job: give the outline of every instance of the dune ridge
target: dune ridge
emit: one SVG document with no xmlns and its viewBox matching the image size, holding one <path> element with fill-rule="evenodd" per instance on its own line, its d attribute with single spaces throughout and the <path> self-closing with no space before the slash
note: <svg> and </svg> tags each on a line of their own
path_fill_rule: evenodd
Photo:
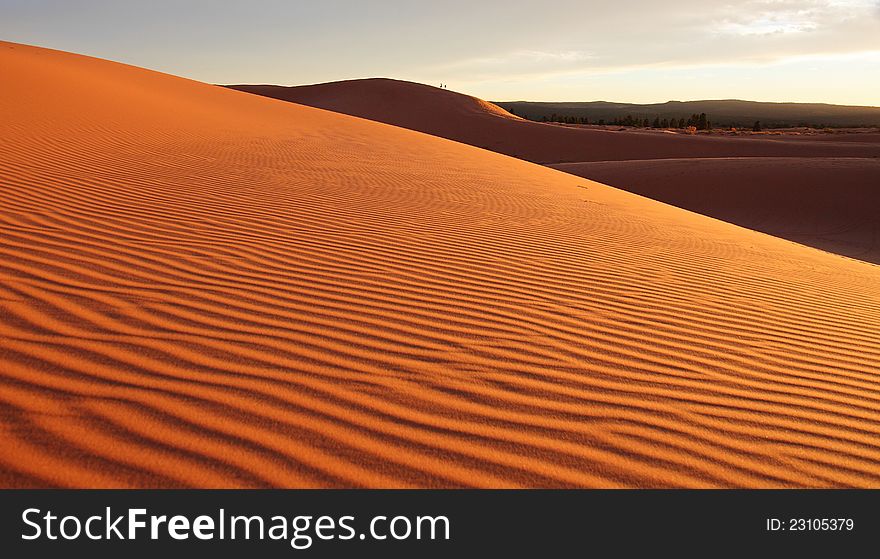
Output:
<svg viewBox="0 0 880 559">
<path fill-rule="evenodd" d="M 878 268 L 790 243 L 527 162 L 392 126 L 255 96 L 114 63 L 21 45 L 0 42 L 0 69 L 12 78 L 0 95 L 0 486 L 103 487 L 711 487 L 877 486 L 880 476 L 880 301 Z"/>
</svg>

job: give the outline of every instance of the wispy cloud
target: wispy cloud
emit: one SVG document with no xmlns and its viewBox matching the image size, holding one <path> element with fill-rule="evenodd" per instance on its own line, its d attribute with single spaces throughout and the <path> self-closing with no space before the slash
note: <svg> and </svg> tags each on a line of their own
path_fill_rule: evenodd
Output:
<svg viewBox="0 0 880 559">
<path fill-rule="evenodd" d="M 470 56 L 425 67 L 422 72 L 427 75 L 455 74 L 459 80 L 474 83 L 497 80 L 566 78 L 661 68 L 675 69 L 709 67 L 776 64 L 806 57 L 877 51 L 880 26 L 872 15 L 878 11 L 878 0 L 747 0 L 735 3 L 716 1 L 688 1 L 672 3 L 622 2 L 618 10 L 598 11 L 592 19 L 583 13 L 571 14 L 571 19 L 592 22 L 583 32 L 575 32 L 579 27 L 566 28 L 554 36 L 527 30 L 521 39 L 539 44 L 540 49 L 513 48 L 480 56 Z M 620 18 L 635 11 L 640 6 L 639 17 Z"/>
<path fill-rule="evenodd" d="M 734 6 L 727 6 L 720 10 L 720 17 L 717 21 L 718 32 L 746 36 L 793 33 L 801 33 L 839 26 L 870 11 L 875 2 L 864 0 L 812 1 L 794 0 L 770 1 L 766 0 L 744 1 Z"/>
</svg>

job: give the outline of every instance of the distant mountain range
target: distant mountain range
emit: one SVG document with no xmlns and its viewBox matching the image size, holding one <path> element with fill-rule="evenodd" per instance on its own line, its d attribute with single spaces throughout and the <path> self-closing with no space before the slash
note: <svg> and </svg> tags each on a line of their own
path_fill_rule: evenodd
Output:
<svg viewBox="0 0 880 559">
<path fill-rule="evenodd" d="M 835 105 L 818 103 L 780 103 L 733 100 L 705 100 L 701 101 L 671 101 L 653 104 L 635 104 L 600 101 L 588 102 L 564 102 L 494 101 L 495 104 L 521 117 L 533 120 L 551 119 L 554 114 L 560 117 L 588 118 L 591 123 L 603 119 L 607 122 L 630 115 L 634 118 L 665 118 L 686 119 L 693 114 L 706 113 L 714 125 L 723 126 L 749 127 L 759 120 L 764 127 L 791 127 L 795 126 L 842 127 L 880 126 L 880 107 Z"/>
</svg>

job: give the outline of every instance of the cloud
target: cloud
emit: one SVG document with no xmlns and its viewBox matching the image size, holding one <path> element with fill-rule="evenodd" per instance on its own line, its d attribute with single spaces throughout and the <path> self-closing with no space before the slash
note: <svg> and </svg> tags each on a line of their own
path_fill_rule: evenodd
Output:
<svg viewBox="0 0 880 559">
<path fill-rule="evenodd" d="M 719 32 L 742 35 L 762 35 L 783 33 L 798 33 L 839 26 L 861 13 L 870 9 L 872 2 L 863 0 L 813 1 L 792 0 L 771 2 L 766 0 L 752 0 L 722 10 L 722 19 L 718 22 Z"/>
<path fill-rule="evenodd" d="M 566 14 L 560 28 L 544 25 L 518 29 L 513 34 L 516 43 L 486 54 L 465 57 L 428 66 L 424 70 L 425 74 L 453 73 L 461 80 L 476 82 L 483 80 L 546 79 L 593 75 L 650 68 L 689 68 L 779 63 L 796 58 L 876 51 L 880 25 L 872 15 L 880 9 L 878 0 L 750 0 L 734 3 L 717 0 L 686 0 L 670 3 L 620 0 L 616 2 L 600 2 L 567 6 L 560 13 Z M 568 20 L 585 22 L 584 26 L 566 26 Z"/>
</svg>

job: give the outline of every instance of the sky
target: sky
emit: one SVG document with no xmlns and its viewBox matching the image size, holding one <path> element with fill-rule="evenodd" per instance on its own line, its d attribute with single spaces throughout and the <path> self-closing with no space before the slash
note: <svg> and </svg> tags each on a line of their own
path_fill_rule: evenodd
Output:
<svg viewBox="0 0 880 559">
<path fill-rule="evenodd" d="M 97 56 L 212 83 L 263 83 L 298 85 L 367 77 L 388 77 L 438 85 L 490 100 L 661 102 L 669 100 L 726 99 L 809 102 L 880 106 L 880 0 L 545 0 L 541 1 L 411 0 L 141 0 L 0 0 L 0 39 Z"/>
</svg>

